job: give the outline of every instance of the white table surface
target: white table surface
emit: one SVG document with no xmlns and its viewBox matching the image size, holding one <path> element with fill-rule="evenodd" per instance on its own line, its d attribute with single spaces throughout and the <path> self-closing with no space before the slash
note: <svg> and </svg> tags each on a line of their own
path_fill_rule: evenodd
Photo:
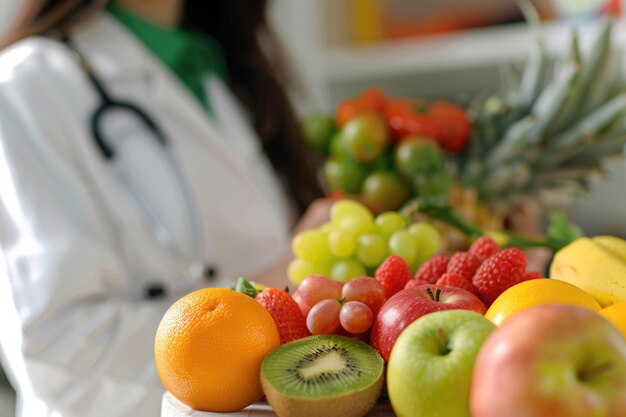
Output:
<svg viewBox="0 0 626 417">
<path fill-rule="evenodd" d="M 191 409 L 179 401 L 168 392 L 163 395 L 161 417 L 276 417 L 276 415 L 267 403 L 257 403 L 239 412 L 233 413 L 217 413 L 196 411 Z M 393 417 L 395 416 L 390 405 L 387 401 L 380 401 L 366 417 Z"/>
</svg>

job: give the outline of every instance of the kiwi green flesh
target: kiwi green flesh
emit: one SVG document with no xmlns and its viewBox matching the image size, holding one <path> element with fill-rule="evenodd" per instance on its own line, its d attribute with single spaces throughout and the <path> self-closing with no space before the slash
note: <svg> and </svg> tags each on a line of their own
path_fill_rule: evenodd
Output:
<svg viewBox="0 0 626 417">
<path fill-rule="evenodd" d="M 365 389 L 375 384 L 383 376 L 384 362 L 376 350 L 364 343 L 347 337 L 330 335 L 308 337 L 279 347 L 266 356 L 262 366 L 262 375 L 275 390 L 283 395 L 295 398 L 311 400 L 337 397 Z"/>
</svg>

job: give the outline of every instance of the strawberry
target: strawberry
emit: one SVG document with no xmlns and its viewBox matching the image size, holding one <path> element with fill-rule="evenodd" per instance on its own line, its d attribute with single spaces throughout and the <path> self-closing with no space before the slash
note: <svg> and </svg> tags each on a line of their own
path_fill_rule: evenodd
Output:
<svg viewBox="0 0 626 417">
<path fill-rule="evenodd" d="M 404 288 L 408 281 L 412 279 L 412 274 L 410 269 L 406 262 L 399 256 L 391 255 L 376 269 L 375 277 L 383 286 L 385 290 L 385 298 L 388 299 L 396 293 Z"/>
<path fill-rule="evenodd" d="M 477 291 L 472 283 L 472 279 L 465 276 L 463 274 L 451 272 L 447 272 L 441 276 L 441 278 L 437 281 L 436 285 L 441 285 L 454 287 L 462 289 L 477 295 Z"/>
<path fill-rule="evenodd" d="M 462 275 L 469 283 L 482 263 L 479 258 L 471 253 L 467 252 L 458 252 L 453 255 L 449 262 L 448 261 L 446 272 L 449 273 L 453 273 Z"/>
<path fill-rule="evenodd" d="M 410 279 L 406 284 L 404 288 L 405 289 L 418 287 L 422 285 L 428 285 L 429 283 L 430 282 L 414 279 Z"/>
<path fill-rule="evenodd" d="M 415 279 L 418 280 L 424 281 L 430 284 L 435 284 L 440 277 L 446 272 L 448 263 L 450 260 L 450 256 L 445 254 L 437 254 L 432 257 L 428 260 L 420 267 L 415 276 Z"/>
<path fill-rule="evenodd" d="M 469 249 L 469 252 L 479 258 L 481 262 L 484 261 L 496 253 L 500 250 L 500 248 L 497 243 L 490 238 L 486 236 L 482 236 L 473 243 Z"/>
<path fill-rule="evenodd" d="M 484 261 L 474 276 L 472 282 L 481 298 L 489 307 L 497 297 L 508 288 L 516 284 L 525 280 L 527 261 L 525 253 L 517 248 L 508 248 L 497 253 Z"/>
<path fill-rule="evenodd" d="M 281 344 L 287 343 L 310 335 L 306 325 L 305 319 L 298 304 L 291 297 L 286 291 L 275 288 L 266 288 L 254 297 L 271 315 L 278 329 Z"/>
</svg>

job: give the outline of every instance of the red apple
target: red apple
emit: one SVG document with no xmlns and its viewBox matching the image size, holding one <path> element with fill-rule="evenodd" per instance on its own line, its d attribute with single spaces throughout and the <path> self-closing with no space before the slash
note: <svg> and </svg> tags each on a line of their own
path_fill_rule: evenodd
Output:
<svg viewBox="0 0 626 417">
<path fill-rule="evenodd" d="M 470 399 L 471 416 L 476 417 L 553 417 L 557 416 L 578 417 L 600 416 L 607 417 L 626 417 L 626 339 L 605 319 L 593 311 L 576 306 L 548 304 L 530 308 L 513 315 L 488 337 L 477 358 L 473 375 Z"/>
<path fill-rule="evenodd" d="M 452 287 L 436 285 L 423 285 L 418 287 L 401 290 L 385 302 L 377 315 L 372 328 L 370 342 L 373 347 L 377 349 L 383 358 L 387 361 L 397 338 L 406 327 L 421 316 L 437 311 L 462 309 L 474 311 L 484 315 L 486 308 L 480 299 L 468 291 Z"/>
</svg>

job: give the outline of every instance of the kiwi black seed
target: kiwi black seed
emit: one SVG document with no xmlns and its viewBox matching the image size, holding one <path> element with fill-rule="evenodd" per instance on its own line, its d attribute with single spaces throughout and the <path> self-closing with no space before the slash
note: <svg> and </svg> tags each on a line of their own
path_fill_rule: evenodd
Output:
<svg viewBox="0 0 626 417">
<path fill-rule="evenodd" d="M 363 342 L 343 336 L 321 335 L 304 338 L 281 346 L 266 356 L 261 367 L 261 382 L 268 401 L 279 417 L 360 417 L 366 415 L 375 404 L 380 395 L 383 383 L 384 361 L 377 351 Z"/>
</svg>

